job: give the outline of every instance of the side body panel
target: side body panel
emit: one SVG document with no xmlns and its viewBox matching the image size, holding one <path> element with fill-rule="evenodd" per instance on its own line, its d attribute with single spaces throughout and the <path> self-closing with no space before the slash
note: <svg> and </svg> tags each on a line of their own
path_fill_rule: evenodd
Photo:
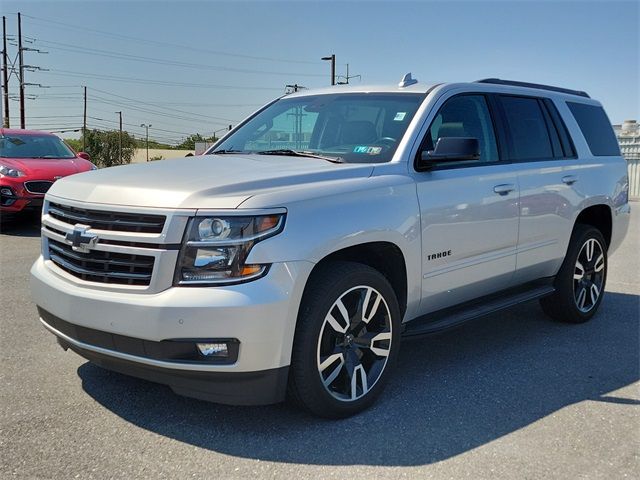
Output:
<svg viewBox="0 0 640 480">
<path fill-rule="evenodd" d="M 401 250 L 405 260 L 408 285 L 406 319 L 413 318 L 417 313 L 420 300 L 421 256 L 420 219 L 414 181 L 405 174 L 402 164 L 376 164 L 373 176 L 367 179 L 338 182 L 317 183 L 286 190 L 277 189 L 263 192 L 245 201 L 240 208 L 249 208 L 287 205 L 287 219 L 283 233 L 255 245 L 248 258 L 248 263 L 268 263 L 299 259 L 309 260 L 316 263 L 332 253 L 356 245 L 373 242 L 390 242 Z"/>
<path fill-rule="evenodd" d="M 416 178 L 421 215 L 422 249 L 422 301 L 420 312 L 424 314 L 492 293 L 510 286 L 516 263 L 516 246 L 518 230 L 518 202 L 517 177 L 505 164 L 418 173 Z M 494 186 L 502 184 L 514 185 L 515 190 L 503 196 L 494 192 Z"/>
<path fill-rule="evenodd" d="M 626 231 L 628 223 L 627 182 L 626 162 L 620 156 L 602 157 L 593 156 L 576 121 L 562 98 L 554 98 L 554 103 L 566 126 L 575 146 L 577 158 L 531 162 L 513 163 L 513 170 L 517 173 L 521 191 L 520 223 L 516 275 L 513 283 L 521 283 L 536 279 L 555 275 L 559 269 L 566 253 L 573 228 L 579 214 L 588 207 L 596 205 L 605 205 L 610 208 L 612 217 L 612 240 L 610 252 L 616 249 L 620 238 Z M 581 101 L 599 105 L 596 101 L 585 100 Z"/>
</svg>

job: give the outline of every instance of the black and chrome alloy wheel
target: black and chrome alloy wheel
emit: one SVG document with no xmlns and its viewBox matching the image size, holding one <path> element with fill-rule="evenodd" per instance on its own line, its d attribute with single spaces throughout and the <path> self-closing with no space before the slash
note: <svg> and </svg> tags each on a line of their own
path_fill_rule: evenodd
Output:
<svg viewBox="0 0 640 480">
<path fill-rule="evenodd" d="M 597 304 L 603 287 L 604 279 L 605 257 L 605 252 L 601 244 L 594 238 L 589 238 L 582 246 L 577 258 L 573 277 L 574 297 L 577 307 L 581 312 L 586 313 L 593 309 Z"/>
<path fill-rule="evenodd" d="M 288 398 L 299 406 L 316 415 L 328 418 L 343 418 L 357 413 L 371 406 L 382 391 L 392 372 L 400 347 L 401 312 L 396 293 L 389 281 L 381 272 L 367 265 L 348 261 L 333 261 L 320 266 L 312 274 L 305 289 L 298 316 L 293 346 L 288 386 Z"/>
<path fill-rule="evenodd" d="M 341 401 L 354 401 L 367 394 L 380 378 L 386 366 L 392 342 L 392 331 L 391 314 L 385 298 L 373 287 L 360 284 L 344 292 L 332 305 L 326 315 L 319 335 L 317 349 L 317 368 L 323 385 L 334 398 Z"/>
<path fill-rule="evenodd" d="M 554 283 L 555 293 L 541 299 L 540 303 L 545 313 L 556 321 L 572 323 L 582 323 L 588 321 L 596 312 L 604 296 L 607 272 L 607 244 L 601 232 L 591 225 L 577 224 L 572 234 L 564 261 L 557 274 Z"/>
</svg>

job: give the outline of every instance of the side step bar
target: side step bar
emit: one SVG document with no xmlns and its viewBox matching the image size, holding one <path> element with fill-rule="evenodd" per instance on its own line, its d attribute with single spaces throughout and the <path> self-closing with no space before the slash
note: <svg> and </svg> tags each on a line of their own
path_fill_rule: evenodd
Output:
<svg viewBox="0 0 640 480">
<path fill-rule="evenodd" d="M 475 301 L 459 306 L 428 314 L 406 323 L 403 333 L 403 337 L 414 337 L 433 334 L 453 328 L 467 322 L 499 311 L 519 304 L 541 298 L 554 293 L 555 289 L 552 285 L 542 285 L 525 290 L 507 291 L 497 296 L 492 296 L 482 301 Z"/>
</svg>

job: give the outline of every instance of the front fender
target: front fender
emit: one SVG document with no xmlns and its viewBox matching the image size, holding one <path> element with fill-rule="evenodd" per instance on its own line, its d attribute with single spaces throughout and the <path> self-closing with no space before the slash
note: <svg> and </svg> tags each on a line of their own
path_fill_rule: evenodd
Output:
<svg viewBox="0 0 640 480">
<path fill-rule="evenodd" d="M 287 210 L 287 218 L 284 230 L 281 234 L 254 245 L 246 263 L 271 263 L 304 260 L 316 263 L 332 253 L 342 249 L 369 242 L 388 242 L 397 246 L 405 256 L 407 275 L 407 319 L 413 314 L 419 303 L 421 279 L 421 253 L 420 218 L 415 185 L 412 179 L 401 175 L 387 175 L 325 184 L 313 184 L 304 189 L 304 195 L 297 191 L 299 198 L 285 202 L 285 196 L 294 196 L 291 191 L 281 193 L 283 198 L 271 197 L 272 206 L 284 206 Z M 241 206 L 255 208 L 266 206 L 264 201 L 252 199 Z"/>
</svg>

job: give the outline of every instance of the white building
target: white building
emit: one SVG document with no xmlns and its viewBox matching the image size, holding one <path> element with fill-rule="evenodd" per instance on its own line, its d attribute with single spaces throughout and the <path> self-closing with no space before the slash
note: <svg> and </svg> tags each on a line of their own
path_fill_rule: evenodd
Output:
<svg viewBox="0 0 640 480">
<path fill-rule="evenodd" d="M 616 136 L 618 139 L 622 154 L 627 161 L 636 160 L 640 160 L 640 126 L 636 120 L 626 120 L 620 125 L 613 125 Z"/>
</svg>

